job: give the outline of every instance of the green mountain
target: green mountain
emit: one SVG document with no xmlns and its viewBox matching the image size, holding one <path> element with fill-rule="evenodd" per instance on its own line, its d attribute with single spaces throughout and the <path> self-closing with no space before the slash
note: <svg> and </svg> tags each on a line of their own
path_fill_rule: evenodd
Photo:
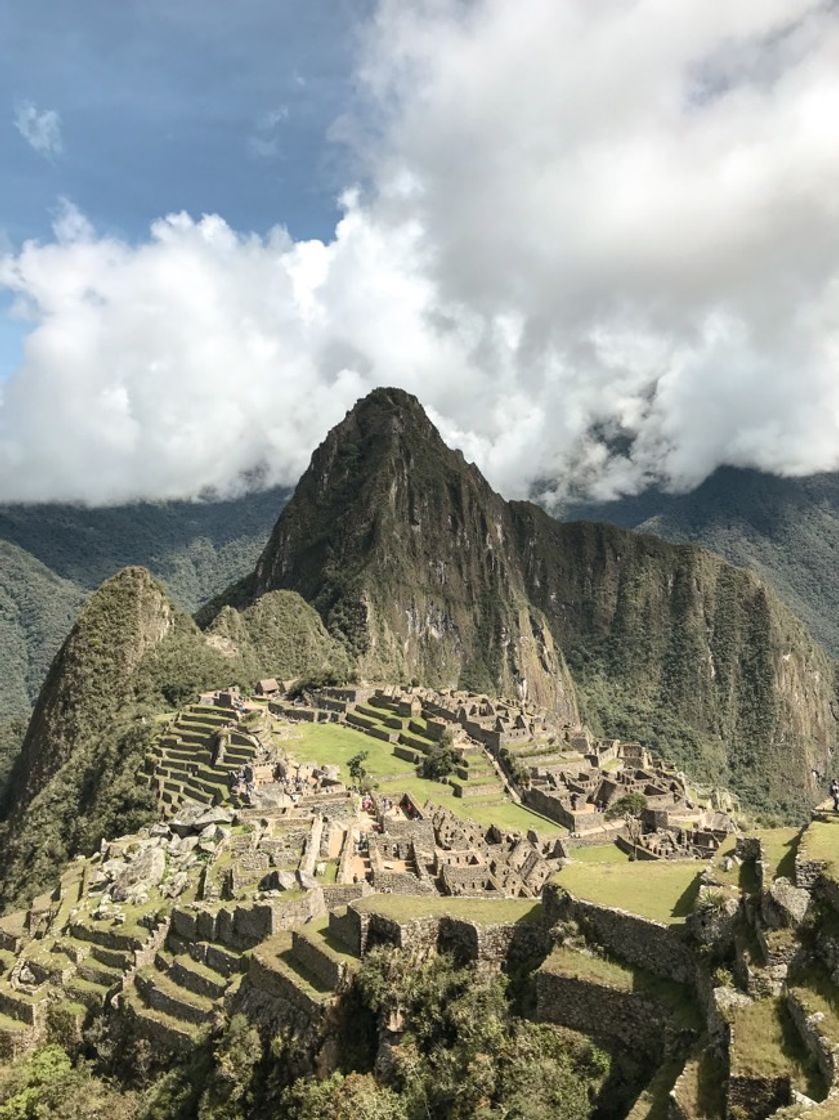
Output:
<svg viewBox="0 0 839 1120">
<path fill-rule="evenodd" d="M 575 719 L 578 707 L 604 733 L 640 738 L 702 777 L 732 785 L 755 807 L 795 814 L 817 794 L 812 769 L 823 771 L 836 740 L 834 663 L 763 581 L 705 551 L 604 525 L 558 523 L 532 503 L 505 503 L 460 453 L 447 449 L 415 398 L 398 390 L 380 388 L 359 403 L 318 448 L 252 574 L 222 597 L 232 606 L 248 607 L 272 590 L 291 589 L 307 598 L 368 679 L 417 679 L 437 686 L 454 685 L 502 692 L 521 691 Z"/>
<path fill-rule="evenodd" d="M 116 507 L 94 508 L 66 504 L 0 505 L 0 539 L 14 544 L 28 552 L 57 575 L 91 591 L 122 567 L 133 565 L 145 566 L 163 582 L 178 605 L 191 612 L 252 567 L 289 493 L 281 488 L 273 488 L 226 500 L 140 502 Z"/>
<path fill-rule="evenodd" d="M 781 478 L 756 471 L 726 467 L 720 468 L 696 489 L 684 495 L 672 495 L 653 489 L 634 497 L 602 503 L 571 504 L 563 512 L 563 517 L 599 520 L 655 534 L 668 540 L 698 544 L 716 552 L 734 564 L 750 568 L 764 577 L 835 658 L 839 655 L 839 482 L 839 473 L 828 473 L 797 479 Z"/>
<path fill-rule="evenodd" d="M 378 680 L 418 678 L 431 684 L 515 693 L 526 691 L 533 700 L 561 709 L 571 721 L 577 717 L 574 689 L 543 613 L 529 601 L 505 503 L 461 454 L 448 449 L 414 397 L 395 390 L 378 390 L 365 399 L 325 438 L 281 517 L 244 591 L 245 601 L 257 602 L 265 593 L 278 588 L 293 589 L 315 606 L 330 631 L 345 645 L 362 676 Z"/>
<path fill-rule="evenodd" d="M 172 603 L 162 585 L 143 568 L 131 567 L 118 572 L 91 596 L 51 665 L 0 801 L 0 906 L 30 896 L 49 880 L 56 866 L 78 852 L 90 853 L 103 837 L 110 837 L 138 827 L 154 815 L 150 791 L 137 780 L 137 772 L 152 743 L 160 714 L 192 699 L 200 691 L 233 683 L 248 685 L 258 676 L 288 677 L 349 670 L 344 650 L 328 635 L 315 611 L 290 591 L 266 596 L 252 609 L 231 620 L 224 611 L 207 635 Z"/>
<path fill-rule="evenodd" d="M 87 595 L 120 568 L 131 565 L 145 566 L 163 583 L 176 604 L 190 612 L 252 568 L 288 495 L 285 490 L 275 488 L 224 501 L 145 502 L 116 507 L 91 509 L 72 505 L 0 505 L 0 723 L 29 714 L 53 657 Z M 0 753 L 0 784 L 2 780 L 2 757 Z"/>
<path fill-rule="evenodd" d="M 0 540 L 0 700 L 0 722 L 5 722 L 22 713 L 28 712 L 46 674 L 49 665 L 84 601 L 84 593 L 76 584 L 57 575 L 33 556 L 13 544 Z"/>
</svg>

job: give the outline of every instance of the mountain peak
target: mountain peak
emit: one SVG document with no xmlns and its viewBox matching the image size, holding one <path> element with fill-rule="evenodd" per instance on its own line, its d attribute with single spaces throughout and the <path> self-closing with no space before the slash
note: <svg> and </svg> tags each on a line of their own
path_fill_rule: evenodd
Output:
<svg viewBox="0 0 839 1120">
<path fill-rule="evenodd" d="M 335 448 L 348 443 L 356 443 L 366 440 L 384 441 L 385 447 L 404 442 L 410 445 L 415 443 L 430 442 L 438 451 L 453 454 L 445 445 L 418 398 L 402 389 L 391 387 L 379 387 L 359 399 L 338 425 L 332 429 L 318 451 L 327 449 L 327 453 Z"/>
</svg>

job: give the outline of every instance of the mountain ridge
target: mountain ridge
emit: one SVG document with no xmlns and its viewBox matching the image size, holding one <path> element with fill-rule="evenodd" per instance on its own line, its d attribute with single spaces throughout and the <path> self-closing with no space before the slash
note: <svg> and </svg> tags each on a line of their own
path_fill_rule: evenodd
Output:
<svg viewBox="0 0 839 1120">
<path fill-rule="evenodd" d="M 816 793 L 811 771 L 824 771 L 836 740 L 835 665 L 761 579 L 704 550 L 605 525 L 557 522 L 533 503 L 505 502 L 461 454 L 447 448 L 415 397 L 396 389 L 377 389 L 359 402 L 322 442 L 278 521 L 253 574 L 228 592 L 227 601 L 241 608 L 278 587 L 295 590 L 315 606 L 329 631 L 345 645 L 364 677 L 397 679 L 415 676 L 424 683 L 500 691 L 525 689 L 574 720 L 580 703 L 603 733 L 643 738 L 687 764 L 718 770 L 756 806 L 794 814 Z M 550 678 L 560 683 L 551 697 Z"/>
<path fill-rule="evenodd" d="M 575 502 L 565 504 L 558 512 L 563 519 L 599 520 L 643 532 L 650 532 L 671 541 L 698 544 L 724 557 L 731 563 L 750 569 L 763 576 L 834 657 L 839 656 L 839 535 L 839 471 L 800 478 L 783 478 L 744 468 L 722 467 L 687 494 L 672 494 L 652 489 L 635 496 L 604 502 Z"/>
</svg>

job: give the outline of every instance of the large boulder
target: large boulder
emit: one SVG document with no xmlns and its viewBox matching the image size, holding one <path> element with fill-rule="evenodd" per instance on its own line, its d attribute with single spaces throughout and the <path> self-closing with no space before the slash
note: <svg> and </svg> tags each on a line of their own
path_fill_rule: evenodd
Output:
<svg viewBox="0 0 839 1120">
<path fill-rule="evenodd" d="M 220 807 L 214 807 L 203 812 L 195 818 L 193 825 L 199 832 L 210 825 L 227 825 L 232 824 L 234 816 L 233 812 L 227 809 Z"/>
<path fill-rule="evenodd" d="M 789 928 L 797 928 L 806 920 L 812 900 L 808 890 L 796 887 L 788 878 L 780 877 L 773 881 L 770 888 L 762 897 L 762 915 L 767 926 L 774 929 Z"/>
<path fill-rule="evenodd" d="M 164 851 L 158 846 L 149 846 L 141 850 L 116 879 L 111 890 L 111 897 L 117 901 L 123 901 L 148 892 L 162 881 L 166 870 L 166 861 Z"/>
</svg>

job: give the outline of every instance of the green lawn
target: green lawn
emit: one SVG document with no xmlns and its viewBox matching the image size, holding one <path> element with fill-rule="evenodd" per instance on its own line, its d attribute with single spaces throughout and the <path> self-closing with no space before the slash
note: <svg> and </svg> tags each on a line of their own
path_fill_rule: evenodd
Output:
<svg viewBox="0 0 839 1120">
<path fill-rule="evenodd" d="M 665 924 L 679 923 L 690 913 L 698 894 L 699 876 L 705 865 L 697 861 L 635 861 L 618 865 L 606 863 L 571 863 L 555 876 L 555 882 L 575 896 L 602 905 L 619 908 L 642 917 Z"/>
<path fill-rule="evenodd" d="M 494 824 L 519 831 L 535 830 L 544 835 L 557 835 L 567 830 L 507 800 L 499 780 L 492 774 L 498 790 L 498 802 L 490 804 L 474 804 L 467 799 L 455 798 L 452 786 L 418 777 L 412 764 L 393 755 L 392 745 L 343 726 L 332 724 L 295 724 L 292 729 L 290 738 L 282 740 L 283 745 L 297 760 L 339 765 L 342 769 L 342 778 L 348 778 L 346 767 L 350 758 L 362 751 L 369 752 L 364 765 L 373 778 L 382 781 L 384 792 L 409 793 L 422 804 L 430 798 L 459 815 L 486 825 Z"/>
<path fill-rule="evenodd" d="M 392 745 L 341 725 L 300 723 L 293 725 L 288 738 L 281 741 L 283 746 L 299 761 L 315 762 L 325 765 L 340 765 L 345 776 L 347 761 L 357 754 L 364 751 L 368 752 L 368 757 L 364 764 L 369 773 L 375 777 L 402 774 L 413 774 L 413 767 L 408 763 L 393 756 Z"/>
<path fill-rule="evenodd" d="M 763 854 L 764 874 L 767 881 L 781 876 L 794 880 L 795 858 L 798 846 L 799 828 L 778 828 L 762 830 L 753 833 L 761 842 Z"/>
<path fill-rule="evenodd" d="M 541 920 L 541 903 L 532 899 L 496 899 L 443 897 L 434 895 L 373 895 L 352 903 L 352 908 L 364 912 L 373 912 L 402 921 L 431 916 L 448 916 L 486 924 L 503 924 L 523 922 L 537 922 Z"/>
<path fill-rule="evenodd" d="M 781 999 L 769 998 L 756 1001 L 746 1007 L 737 1010 L 732 1021 L 733 1042 L 730 1057 L 732 1075 L 755 1077 L 771 1077 L 789 1074 L 796 1088 L 808 1093 L 818 1094 L 818 1079 L 808 1054 Z"/>
<path fill-rule="evenodd" d="M 839 865 L 839 815 L 835 818 L 812 822 L 804 833 L 802 843 L 808 859 L 824 861 L 832 866 L 831 870 L 835 873 Z"/>
<path fill-rule="evenodd" d="M 629 862 L 629 857 L 614 843 L 570 848 L 570 858 L 576 862 L 590 863 L 623 864 Z"/>
</svg>

